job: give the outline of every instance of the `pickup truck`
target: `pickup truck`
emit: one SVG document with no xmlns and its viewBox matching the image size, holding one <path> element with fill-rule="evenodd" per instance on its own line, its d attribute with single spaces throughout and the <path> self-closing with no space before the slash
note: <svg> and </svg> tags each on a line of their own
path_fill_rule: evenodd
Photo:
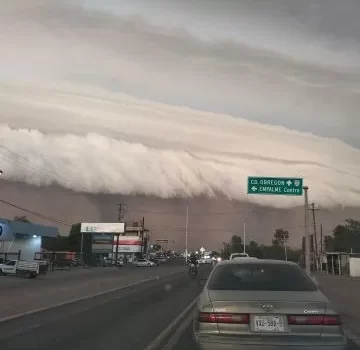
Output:
<svg viewBox="0 0 360 350">
<path fill-rule="evenodd" d="M 1 264 L 0 265 L 0 275 L 12 275 L 21 276 L 29 278 L 34 278 L 38 275 L 42 273 L 41 268 L 43 265 L 38 262 L 39 261 L 29 260 L 10 260 L 5 263 Z"/>
</svg>

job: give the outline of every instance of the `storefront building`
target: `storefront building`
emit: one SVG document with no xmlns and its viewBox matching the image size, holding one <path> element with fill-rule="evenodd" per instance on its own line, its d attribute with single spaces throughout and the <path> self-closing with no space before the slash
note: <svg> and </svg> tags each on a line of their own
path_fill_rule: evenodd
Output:
<svg viewBox="0 0 360 350">
<path fill-rule="evenodd" d="M 0 259 L 13 260 L 18 259 L 27 260 L 31 260 L 35 258 L 35 254 L 41 251 L 43 237 L 57 237 L 59 234 L 58 228 L 49 226 L 38 225 L 36 224 L 10 220 L 0 218 Z"/>
</svg>

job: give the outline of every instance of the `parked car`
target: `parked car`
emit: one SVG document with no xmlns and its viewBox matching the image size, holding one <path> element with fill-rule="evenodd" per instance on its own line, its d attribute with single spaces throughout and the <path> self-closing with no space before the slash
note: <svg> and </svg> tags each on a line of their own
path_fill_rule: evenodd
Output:
<svg viewBox="0 0 360 350">
<path fill-rule="evenodd" d="M 151 267 L 156 266 L 155 263 L 149 260 L 145 259 L 138 259 L 133 262 L 133 265 L 136 267 Z"/>
<path fill-rule="evenodd" d="M 343 350 L 347 349 L 347 340 L 338 314 L 310 276 L 305 273 L 297 264 L 283 261 L 255 259 L 235 259 L 225 262 L 219 262 L 214 268 L 210 275 L 198 300 L 194 325 L 194 337 L 200 349 L 219 349 L 219 348 L 248 350 L 253 349 L 322 349 Z"/>
</svg>

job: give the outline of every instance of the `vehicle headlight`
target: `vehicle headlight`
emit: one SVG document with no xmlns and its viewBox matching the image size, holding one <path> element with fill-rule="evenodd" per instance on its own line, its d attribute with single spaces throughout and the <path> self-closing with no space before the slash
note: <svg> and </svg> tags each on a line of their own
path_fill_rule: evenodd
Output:
<svg viewBox="0 0 360 350">
<path fill-rule="evenodd" d="M 221 261 L 221 257 L 218 257 L 217 260 L 219 263 Z"/>
</svg>

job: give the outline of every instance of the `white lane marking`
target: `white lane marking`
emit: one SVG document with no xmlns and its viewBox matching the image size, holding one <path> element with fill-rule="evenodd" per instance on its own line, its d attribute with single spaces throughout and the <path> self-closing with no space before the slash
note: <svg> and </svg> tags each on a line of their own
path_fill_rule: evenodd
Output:
<svg viewBox="0 0 360 350">
<path fill-rule="evenodd" d="M 358 346 L 360 346 L 360 339 L 354 332 L 347 328 L 344 328 L 344 332 L 347 338 L 349 339 Z"/>
<path fill-rule="evenodd" d="M 188 316 L 185 319 L 180 325 L 177 329 L 176 331 L 171 337 L 167 343 L 162 349 L 163 350 L 170 350 L 174 348 L 174 347 L 177 343 L 179 339 L 185 330 L 193 320 L 194 318 L 194 316 L 192 312 L 190 312 Z"/>
<path fill-rule="evenodd" d="M 173 330 L 182 320 L 187 314 L 195 305 L 197 301 L 198 297 L 198 295 L 181 313 L 178 317 L 173 320 L 148 346 L 143 350 L 154 350 L 158 348 L 161 344 L 169 335 Z"/>
<path fill-rule="evenodd" d="M 130 284 L 124 285 L 120 287 L 116 287 L 108 290 L 85 296 L 68 300 L 63 302 L 57 303 L 50 306 L 39 308 L 22 313 L 19 313 L 8 317 L 0 318 L 0 323 L 1 323 L 17 319 L 26 316 L 38 313 L 44 311 L 64 306 L 89 299 L 91 299 L 110 293 L 118 291 L 125 289 L 144 283 L 156 280 L 161 280 L 159 279 L 167 277 L 181 273 L 179 272 L 174 272 L 174 273 L 167 275 L 141 280 L 137 282 Z"/>
</svg>

